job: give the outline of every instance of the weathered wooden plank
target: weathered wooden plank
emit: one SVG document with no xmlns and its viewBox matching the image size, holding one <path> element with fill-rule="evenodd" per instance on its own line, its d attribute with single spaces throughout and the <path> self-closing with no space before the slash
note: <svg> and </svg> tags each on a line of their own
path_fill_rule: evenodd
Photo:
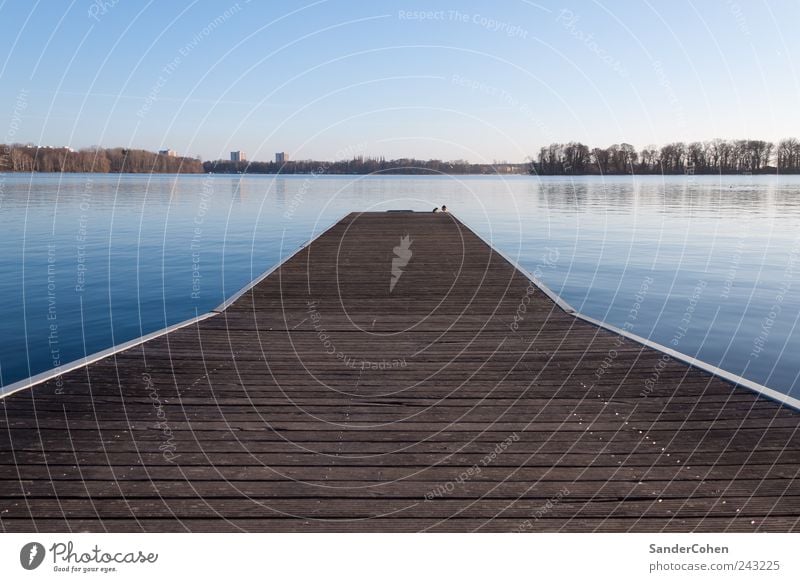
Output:
<svg viewBox="0 0 800 582">
<path fill-rule="evenodd" d="M 111 519 L 136 517 L 140 519 L 166 518 L 195 519 L 218 513 L 233 519 L 260 517 L 293 517 L 307 519 L 368 519 L 412 516 L 419 519 L 447 519 L 452 517 L 481 519 L 514 518 L 522 521 L 544 511 L 546 500 L 519 498 L 512 501 L 493 499 L 410 499 L 388 498 L 352 499 L 329 498 L 325 499 L 281 499 L 249 496 L 235 499 L 215 498 L 136 498 L 103 500 L 103 515 Z M 651 518 L 670 518 L 680 514 L 681 519 L 710 517 L 759 518 L 772 508 L 770 500 L 764 498 L 734 497 L 724 500 L 700 497 L 693 499 L 660 499 L 586 502 L 564 498 L 547 510 L 548 518 L 566 520 L 578 515 L 580 519 L 605 518 L 636 518 L 646 513 Z M 92 519 L 98 512 L 83 499 L 62 497 L 58 499 L 32 498 L 25 501 L 14 501 L 6 505 L 4 519 L 18 519 L 28 517 L 39 519 L 65 518 L 70 519 Z M 800 508 L 800 497 L 786 497 L 786 505 L 778 515 L 794 515 Z"/>
</svg>

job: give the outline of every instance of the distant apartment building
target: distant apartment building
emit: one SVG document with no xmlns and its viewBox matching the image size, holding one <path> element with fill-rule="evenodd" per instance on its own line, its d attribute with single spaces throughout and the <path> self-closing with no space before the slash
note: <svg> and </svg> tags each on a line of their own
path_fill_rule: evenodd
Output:
<svg viewBox="0 0 800 582">
<path fill-rule="evenodd" d="M 243 162 L 247 161 L 247 157 L 245 152 L 241 151 L 232 151 L 230 154 L 230 161 L 235 162 Z"/>
<path fill-rule="evenodd" d="M 284 164 L 286 161 L 286 154 L 283 152 L 277 152 L 275 155 L 275 163 L 278 164 Z"/>
<path fill-rule="evenodd" d="M 159 150 L 159 155 L 164 155 L 170 157 L 177 157 L 177 152 L 171 149 L 166 149 L 162 150 Z"/>
</svg>

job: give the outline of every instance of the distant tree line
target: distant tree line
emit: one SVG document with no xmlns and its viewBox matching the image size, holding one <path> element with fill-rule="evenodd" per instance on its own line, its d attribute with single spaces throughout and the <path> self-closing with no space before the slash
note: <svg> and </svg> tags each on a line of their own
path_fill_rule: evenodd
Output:
<svg viewBox="0 0 800 582">
<path fill-rule="evenodd" d="M 759 140 L 727 140 L 719 139 L 703 142 L 674 142 L 659 148 L 653 146 L 637 151 L 630 143 L 615 144 L 606 148 L 592 148 L 579 142 L 557 143 L 541 148 L 537 158 L 526 164 L 499 162 L 488 164 L 474 164 L 464 160 L 420 160 L 411 158 L 391 159 L 358 156 L 348 160 L 330 161 L 296 160 L 283 163 L 250 161 L 238 162 L 219 160 L 202 163 L 198 159 L 166 155 L 138 149 L 116 148 L 91 148 L 75 151 L 68 148 L 39 147 L 19 144 L 0 145 L 0 172 L 180 173 L 327 174 L 520 174 L 529 173 L 538 175 L 685 174 L 800 173 L 800 140 L 789 138 L 776 143 Z"/>
<path fill-rule="evenodd" d="M 728 140 L 718 139 L 702 142 L 674 142 L 659 148 L 652 146 L 637 152 L 633 145 L 625 143 L 612 145 L 606 148 L 592 148 L 579 142 L 572 142 L 564 144 L 555 143 L 540 149 L 537 159 L 530 163 L 529 172 L 538 175 L 623 174 L 735 174 L 758 173 L 800 173 L 800 141 L 794 138 L 781 140 L 778 144 L 761 140 Z"/>
<path fill-rule="evenodd" d="M 495 163 L 491 164 L 473 164 L 463 160 L 448 161 L 436 160 L 420 160 L 409 158 L 387 160 L 381 157 L 375 158 L 358 156 L 352 159 L 332 162 L 307 160 L 289 161 L 284 163 L 248 161 L 244 162 L 234 162 L 223 160 L 204 162 L 203 167 L 206 172 L 217 173 L 292 174 L 428 174 L 523 174 L 529 170 L 528 164 Z"/>
<path fill-rule="evenodd" d="M 203 173 L 202 163 L 198 159 L 165 155 L 138 149 L 114 148 L 110 149 L 94 148 L 74 151 L 69 148 L 56 148 L 14 144 L 0 146 L 0 172 L 82 172 L 107 173 Z"/>
</svg>

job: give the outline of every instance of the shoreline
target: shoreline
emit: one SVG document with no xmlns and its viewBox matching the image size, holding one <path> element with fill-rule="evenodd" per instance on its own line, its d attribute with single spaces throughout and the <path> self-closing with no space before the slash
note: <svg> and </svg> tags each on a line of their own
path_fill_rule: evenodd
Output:
<svg viewBox="0 0 800 582">
<path fill-rule="evenodd" d="M 163 172 L 156 171 L 150 172 L 94 172 L 70 171 L 60 172 L 0 171 L 0 176 L 26 175 L 31 176 L 96 175 L 121 176 L 129 175 L 134 176 L 162 175 L 169 176 L 272 176 L 290 177 L 292 176 L 313 177 L 360 176 L 378 177 L 383 176 L 424 176 L 428 177 L 445 176 L 518 177 L 525 177 L 536 178 L 551 177 L 568 179 L 588 177 L 607 178 L 645 178 L 649 177 L 660 178 L 676 176 L 682 176 L 690 179 L 700 176 L 732 177 L 783 176 L 795 176 L 800 175 L 800 171 L 792 172 L 778 172 L 777 171 L 744 173 L 625 173 L 621 174 L 617 173 L 599 174 L 593 173 L 571 174 L 527 173 L 517 172 L 499 172 L 493 173 L 471 172 L 462 173 L 426 171 L 415 172 L 407 171 L 347 172 L 336 172 L 320 173 L 312 171 L 304 172 Z"/>
</svg>

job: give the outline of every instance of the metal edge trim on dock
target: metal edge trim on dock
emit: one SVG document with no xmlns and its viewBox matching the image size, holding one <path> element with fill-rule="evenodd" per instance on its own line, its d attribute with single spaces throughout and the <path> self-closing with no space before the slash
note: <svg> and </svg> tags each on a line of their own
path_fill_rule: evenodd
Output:
<svg viewBox="0 0 800 582">
<path fill-rule="evenodd" d="M 305 248 L 330 230 L 351 213 L 347 213 L 338 219 L 307 241 L 301 244 L 298 248 L 243 287 L 218 306 L 205 313 L 144 335 L 93 353 L 55 368 L 12 383 L 5 386 L 0 386 L 0 400 L 12 394 L 37 385 L 59 376 L 135 346 L 222 313 L 236 300 L 275 271 Z"/>
<path fill-rule="evenodd" d="M 161 329 L 93 353 L 50 370 L 45 371 L 25 379 L 0 387 L 0 400 L 14 393 L 60 376 L 74 370 L 88 365 L 106 357 L 125 350 L 160 336 L 201 321 L 216 314 L 208 312 Z"/>
<path fill-rule="evenodd" d="M 617 334 L 655 350 L 663 353 L 677 360 L 734 384 L 743 387 L 795 410 L 800 411 L 800 400 L 748 379 L 688 355 L 682 353 L 643 337 L 623 330 L 613 325 L 580 313 L 515 260 L 502 251 L 498 249 L 489 241 L 458 218 L 453 216 L 460 224 L 485 243 L 490 248 L 524 275 L 561 309 L 568 314 L 588 323 Z"/>
</svg>

